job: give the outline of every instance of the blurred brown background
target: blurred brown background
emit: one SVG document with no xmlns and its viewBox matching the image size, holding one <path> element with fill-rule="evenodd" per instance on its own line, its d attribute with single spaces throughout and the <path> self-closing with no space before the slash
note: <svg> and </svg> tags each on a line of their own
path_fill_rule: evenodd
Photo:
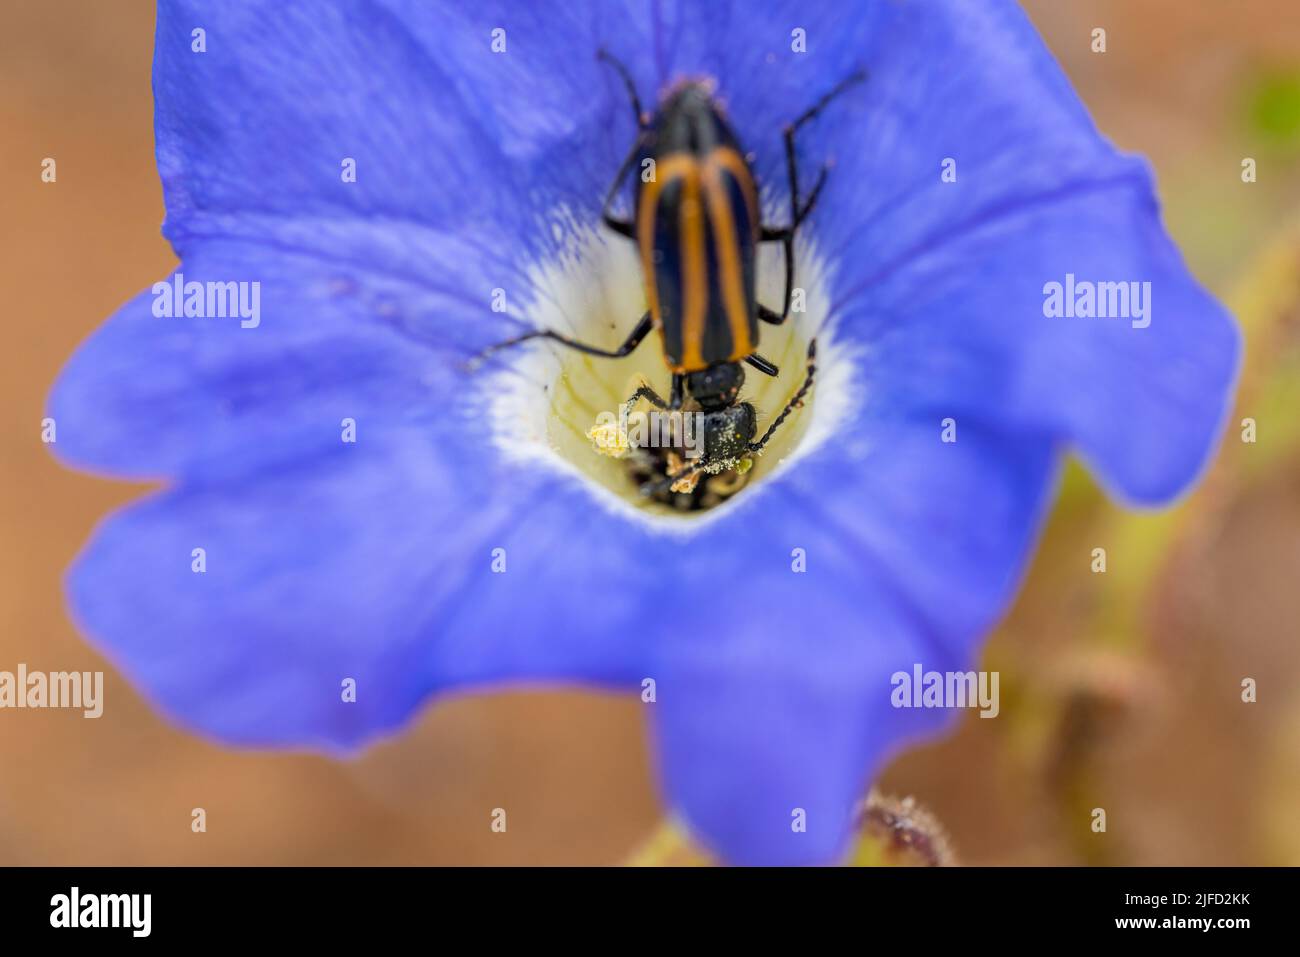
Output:
<svg viewBox="0 0 1300 957">
<path fill-rule="evenodd" d="M 989 649 L 987 667 L 1002 671 L 1002 718 L 983 722 L 972 713 L 956 735 L 898 759 L 883 778 L 886 791 L 917 796 L 949 829 L 960 861 L 971 863 L 1300 863 L 1300 628 L 1300 18 L 1277 0 L 1034 0 L 1025 4 L 1105 132 L 1123 148 L 1147 153 L 1158 170 L 1168 223 L 1195 272 L 1232 306 L 1247 329 L 1250 351 L 1239 411 L 1259 420 L 1259 443 L 1244 446 L 1234 424 L 1208 482 L 1176 511 L 1134 516 L 1107 505 L 1081 472 L 1072 472 L 1023 594 Z M 3 1 L 0 11 L 0 275 L 9 341 L 0 353 L 0 670 L 106 670 L 106 711 L 97 722 L 61 711 L 0 711 L 0 864 L 275 863 L 612 863 L 626 860 L 661 819 L 637 702 L 590 693 L 509 693 L 444 700 L 402 736 L 347 764 L 309 756 L 228 752 L 169 728 L 77 636 L 62 608 L 61 574 L 99 517 L 140 490 L 62 471 L 38 440 L 44 395 L 65 357 L 107 314 L 175 265 L 159 231 L 163 210 L 153 157 L 150 81 L 153 11 L 147 2 Z M 1107 575 L 1089 573 L 1090 551 L 1101 544 L 1112 554 Z M 1246 155 L 1259 161 L 1259 182 L 1242 185 L 1239 166 Z M 1240 681 L 1250 675 L 1259 681 L 1259 703 L 1240 702 Z M 1107 808 L 1109 833 L 1091 834 L 1089 810 Z M 40 182 L 40 162 L 49 155 L 58 161 L 58 183 Z M 507 834 L 488 829 L 494 806 L 509 810 Z M 1090 31 L 1107 28 L 1108 52 L 1092 54 Z M 193 807 L 207 810 L 208 833 L 190 832 Z"/>
</svg>

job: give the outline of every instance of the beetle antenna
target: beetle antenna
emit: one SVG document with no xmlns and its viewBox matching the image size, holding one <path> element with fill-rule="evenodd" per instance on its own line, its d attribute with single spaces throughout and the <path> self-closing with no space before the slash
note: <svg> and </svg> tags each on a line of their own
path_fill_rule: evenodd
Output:
<svg viewBox="0 0 1300 957">
<path fill-rule="evenodd" d="M 635 119 L 638 128 L 645 128 L 645 119 L 640 100 L 633 78 L 625 65 L 611 54 L 602 46 L 597 52 L 596 59 L 607 63 L 617 71 L 622 79 L 634 109 Z"/>
<path fill-rule="evenodd" d="M 800 387 L 786 404 L 782 411 L 770 425 L 761 438 L 756 442 L 751 442 L 748 448 L 751 453 L 759 453 L 777 430 L 793 411 L 796 407 L 801 407 L 803 400 L 813 386 L 816 370 L 816 338 L 810 341 L 807 353 L 805 378 Z"/>
</svg>

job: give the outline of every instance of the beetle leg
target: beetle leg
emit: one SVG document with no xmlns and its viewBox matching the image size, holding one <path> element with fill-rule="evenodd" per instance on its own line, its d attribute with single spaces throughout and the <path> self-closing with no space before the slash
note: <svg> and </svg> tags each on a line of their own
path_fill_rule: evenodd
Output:
<svg viewBox="0 0 1300 957">
<path fill-rule="evenodd" d="M 829 164 L 822 168 L 807 202 L 794 218 L 792 226 L 777 230 L 764 228 L 760 237 L 761 241 L 778 240 L 784 242 L 785 271 L 786 279 L 782 314 L 778 316 L 772 311 L 760 305 L 759 318 L 770 323 L 779 325 L 789 317 L 794 281 L 794 232 L 811 211 L 824 185 L 829 169 Z"/>
<path fill-rule="evenodd" d="M 779 368 L 757 353 L 753 353 L 744 360 L 747 364 L 769 376 L 776 377 L 779 375 Z"/>
<path fill-rule="evenodd" d="M 614 180 L 607 191 L 602 207 L 602 218 L 607 226 L 624 237 L 631 238 L 635 237 L 633 221 L 617 217 L 611 212 L 611 207 L 624 180 L 630 171 L 640 150 L 641 143 L 639 137 L 629 151 L 618 171 Z"/>
<path fill-rule="evenodd" d="M 812 386 L 814 379 L 815 371 L 816 339 L 810 342 L 807 355 L 805 380 L 786 405 L 781 413 L 771 424 L 760 439 L 756 442 L 750 442 L 748 448 L 751 453 L 760 452 L 780 426 L 793 410 L 801 404 L 803 399 Z"/>
<path fill-rule="evenodd" d="M 820 171 L 817 179 L 807 201 L 795 216 L 792 226 L 779 228 L 763 227 L 760 234 L 760 241 L 784 241 L 793 238 L 794 233 L 811 212 L 822 190 L 831 167 L 829 163 L 824 165 Z"/>
<path fill-rule="evenodd" d="M 698 461 L 684 469 L 671 474 L 667 474 L 662 478 L 652 482 L 646 482 L 639 487 L 639 493 L 644 497 L 649 498 L 660 492 L 670 488 L 678 482 L 689 478 L 704 469 L 707 463 L 703 461 Z"/>
<path fill-rule="evenodd" d="M 471 361 L 471 366 L 476 367 L 491 354 L 506 348 L 537 338 L 547 338 L 584 353 L 598 357 L 619 358 L 627 356 L 638 347 L 654 326 L 651 315 L 648 311 L 632 330 L 623 344 L 613 351 L 583 343 L 550 330 L 536 330 L 488 347 Z"/>
<path fill-rule="evenodd" d="M 632 408 L 639 399 L 646 398 L 652 405 L 661 410 L 668 410 L 669 405 L 650 385 L 642 385 L 626 400 L 623 407 L 625 415 L 630 415 Z"/>
<path fill-rule="evenodd" d="M 858 71 L 841 81 L 793 122 L 786 127 L 783 134 L 790 199 L 790 225 L 783 228 L 763 227 L 760 231 L 760 241 L 779 241 L 783 243 L 786 272 L 785 294 L 782 321 L 789 313 L 794 280 L 793 272 L 794 258 L 793 240 L 795 232 L 810 213 L 824 185 L 830 166 L 823 166 L 806 204 L 801 205 L 799 199 L 799 183 L 797 159 L 795 145 L 795 135 L 800 128 L 820 114 L 833 99 L 853 84 L 863 81 L 866 77 L 865 71 Z"/>
<path fill-rule="evenodd" d="M 635 238 L 634 224 L 629 220 L 617 217 L 611 212 L 610 208 L 623 181 L 632 167 L 640 147 L 641 137 L 639 135 L 620 168 L 606 195 L 602 210 L 602 219 L 609 228 L 627 238 Z M 633 80 L 627 68 L 607 51 L 602 48 L 597 52 L 597 59 L 607 63 L 617 71 L 625 86 L 634 111 L 634 118 L 639 131 L 643 134 L 647 125 L 646 118 Z"/>
<path fill-rule="evenodd" d="M 783 134 L 791 201 L 791 225 L 788 230 L 792 233 L 809 213 L 825 179 L 827 170 L 824 166 L 807 205 L 801 208 L 798 198 L 799 192 L 795 143 L 795 136 L 799 129 L 814 119 L 839 95 L 849 87 L 866 79 L 866 71 L 857 71 L 838 83 L 792 123 L 786 127 Z"/>
<path fill-rule="evenodd" d="M 784 249 L 785 271 L 785 284 L 782 313 L 777 323 L 784 322 L 790 312 L 794 281 L 794 225 L 784 232 L 785 234 L 782 239 Z"/>
<path fill-rule="evenodd" d="M 826 176 L 827 168 L 823 169 L 806 205 L 800 206 L 795 136 L 799 129 L 814 119 L 839 95 L 849 87 L 866 79 L 866 71 L 858 71 L 841 81 L 794 121 L 785 127 L 783 132 L 791 210 L 791 225 L 781 229 L 763 228 L 761 238 L 766 241 L 786 240 L 809 213 Z"/>
<path fill-rule="evenodd" d="M 603 216 L 603 221 L 610 229 L 623 236 L 630 239 L 635 237 L 633 224 L 627 220 L 614 217 L 606 212 Z"/>
<path fill-rule="evenodd" d="M 629 239 L 633 239 L 636 235 L 632 228 L 632 221 L 628 220 L 622 220 L 605 212 L 603 218 L 605 226 L 615 231 L 618 234 Z"/>
</svg>

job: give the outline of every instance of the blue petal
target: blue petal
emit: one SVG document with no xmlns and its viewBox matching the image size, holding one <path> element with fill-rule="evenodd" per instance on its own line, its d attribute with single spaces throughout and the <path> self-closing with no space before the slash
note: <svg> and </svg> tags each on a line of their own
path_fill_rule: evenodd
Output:
<svg viewBox="0 0 1300 957">
<path fill-rule="evenodd" d="M 753 495 L 728 524 L 682 553 L 664 612 L 683 620 L 682 633 L 661 638 L 656 667 L 660 748 L 670 800 L 701 840 L 728 860 L 762 863 L 827 863 L 845 850 L 852 810 L 871 774 L 907 740 L 937 727 L 951 712 L 896 711 L 890 703 L 890 676 L 919 664 L 926 670 L 964 671 L 976 666 L 978 642 L 1014 592 L 1053 487 L 1054 450 L 1041 440 L 971 427 L 954 443 L 943 443 L 937 421 L 891 419 L 867 404 L 846 428 L 843 445 L 829 445 Z M 806 811 L 807 831 L 791 830 L 793 809 Z M 806 571 L 794 571 L 793 549 L 801 549 Z"/>
<path fill-rule="evenodd" d="M 872 774 L 907 741 L 938 730 L 953 716 L 949 711 L 903 711 L 890 707 L 891 675 L 900 670 L 910 675 L 917 655 L 913 624 L 876 582 L 845 575 L 832 576 L 849 585 L 847 590 L 823 590 L 788 573 L 785 581 L 765 579 L 742 591 L 748 601 L 720 602 L 737 620 L 695 633 L 695 645 L 674 644 L 675 658 L 658 673 L 655 730 L 663 779 L 672 807 L 697 841 L 723 860 L 739 864 L 833 864 L 846 851 L 855 807 L 865 794 Z"/>
<path fill-rule="evenodd" d="M 257 320 L 235 317 L 156 317 L 153 292 L 138 296 L 82 345 L 57 380 L 47 407 L 61 428 L 56 453 L 68 464 L 133 477 L 174 477 L 202 483 L 235 477 L 338 448 L 343 418 L 355 419 L 362 435 L 419 423 L 454 440 L 457 400 L 466 380 L 457 343 L 471 325 L 504 330 L 503 318 L 490 312 L 486 296 L 476 311 L 464 303 L 466 293 L 440 290 L 391 270 L 380 275 L 343 257 L 332 259 L 281 249 L 273 242 L 210 241 L 188 258 L 181 270 L 185 282 L 259 283 Z M 478 269 L 492 270 L 490 262 L 467 256 L 460 276 L 472 287 L 488 280 Z M 446 240 L 439 251 L 454 256 L 455 244 Z"/>
<path fill-rule="evenodd" d="M 406 509 L 381 507 L 412 500 L 412 482 L 447 480 L 444 467 L 420 444 L 388 435 L 288 466 L 251 484 L 221 483 L 166 492 L 118 513 L 103 525 L 69 574 L 69 601 L 78 623 L 153 701 L 177 722 L 229 742 L 345 748 L 403 721 L 436 684 L 435 677 L 420 667 L 420 642 L 429 634 L 428 608 L 455 579 L 437 572 L 448 567 L 445 545 Z M 501 519 L 489 511 L 462 523 L 466 543 Z M 344 700 L 344 682 L 355 681 L 355 703 Z M 428 519 L 441 519 L 435 497 Z"/>
<path fill-rule="evenodd" d="M 644 607 L 616 596 L 635 593 L 643 574 L 605 523 L 593 527 L 585 492 L 525 473 L 514 477 L 511 496 L 499 495 L 470 458 L 458 460 L 415 425 L 366 434 L 363 427 L 357 442 L 283 464 L 248 481 L 190 485 L 154 496 L 108 519 L 71 571 L 68 588 L 75 619 L 129 677 L 177 721 L 228 742 L 349 749 L 407 721 L 427 695 L 440 689 L 501 678 L 562 678 L 628 685 L 645 673 L 642 634 L 636 626 Z M 343 699 L 343 681 L 355 680 L 355 703 Z"/>
<path fill-rule="evenodd" d="M 841 318 L 845 335 L 867 346 L 867 377 L 877 389 L 910 407 L 964 422 L 991 422 L 1074 445 L 1112 492 L 1139 503 L 1159 504 L 1192 484 L 1219 439 L 1238 367 L 1239 335 L 1229 316 L 1190 276 L 1161 228 L 1143 178 L 1104 185 L 1082 185 L 1060 192 L 1049 201 L 1034 200 L 969 229 L 957 227 L 903 265 L 860 278 Z M 1066 282 L 1069 274 L 1080 280 L 1148 283 L 1149 326 L 1137 329 L 1128 318 L 1045 318 L 1044 284 Z"/>
<path fill-rule="evenodd" d="M 553 249 L 552 228 L 538 219 L 565 204 L 595 208 L 591 182 L 612 172 L 613 155 L 572 149 L 576 131 L 596 129 L 598 117 L 627 112 L 619 88 L 617 98 L 592 97 L 592 90 L 615 90 L 618 81 L 595 61 L 594 3 L 576 3 L 542 11 L 514 4 L 493 11 L 485 5 L 472 17 L 448 5 L 360 0 L 356 3 L 296 5 L 267 0 L 221 5 L 179 0 L 160 4 L 154 68 L 157 152 L 168 212 L 165 233 L 183 257 L 209 237 L 258 236 L 274 225 L 293 222 L 314 252 L 328 247 L 324 239 L 341 239 L 374 267 L 389 261 L 403 231 L 478 231 L 516 242 L 511 254 Z M 492 29 L 506 29 L 506 53 L 492 53 Z M 205 29 L 206 52 L 194 52 L 192 31 Z M 344 181 L 343 162 L 355 160 L 355 182 Z M 636 45 L 620 16 L 619 29 Z"/>
</svg>

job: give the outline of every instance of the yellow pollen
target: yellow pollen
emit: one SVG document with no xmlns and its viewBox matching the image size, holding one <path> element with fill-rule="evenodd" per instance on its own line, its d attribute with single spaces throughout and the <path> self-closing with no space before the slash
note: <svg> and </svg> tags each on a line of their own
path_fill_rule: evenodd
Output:
<svg viewBox="0 0 1300 957">
<path fill-rule="evenodd" d="M 598 422 L 585 434 L 591 440 L 593 448 L 597 453 L 619 459 L 624 457 L 630 452 L 630 446 L 626 432 L 622 429 L 618 421 L 608 422 Z"/>
</svg>

